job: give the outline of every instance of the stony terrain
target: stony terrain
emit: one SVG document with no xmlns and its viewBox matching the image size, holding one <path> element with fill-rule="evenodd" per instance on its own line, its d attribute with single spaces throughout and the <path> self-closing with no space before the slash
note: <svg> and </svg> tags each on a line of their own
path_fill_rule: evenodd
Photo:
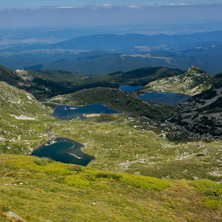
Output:
<svg viewBox="0 0 222 222">
<path fill-rule="evenodd" d="M 0 82 L 0 141 L 0 152 L 3 153 L 7 152 L 12 153 L 29 153 L 31 149 L 30 144 L 44 136 L 47 136 L 46 131 L 49 127 L 51 117 L 49 116 L 52 111 L 50 108 L 43 105 L 37 101 L 33 95 L 22 90 L 20 90 L 4 82 Z"/>
<path fill-rule="evenodd" d="M 211 140 L 218 139 L 222 139 L 222 79 L 222 75 L 218 73 L 212 80 L 213 87 L 208 90 L 191 98 L 180 105 L 179 111 L 174 114 L 167 122 L 167 126 L 170 127 L 169 131 L 169 135 L 173 136 L 174 135 L 182 135 L 187 136 L 190 138 L 202 139 Z"/>
<path fill-rule="evenodd" d="M 211 83 L 212 75 L 211 75 L 207 73 L 203 70 L 196 66 L 193 66 L 190 68 L 184 73 L 180 75 L 170 77 L 161 79 L 154 81 L 151 82 L 141 89 L 141 91 L 148 91 L 167 92 L 171 92 L 184 94 L 188 95 L 193 96 L 202 92 L 210 88 L 211 87 Z"/>
</svg>

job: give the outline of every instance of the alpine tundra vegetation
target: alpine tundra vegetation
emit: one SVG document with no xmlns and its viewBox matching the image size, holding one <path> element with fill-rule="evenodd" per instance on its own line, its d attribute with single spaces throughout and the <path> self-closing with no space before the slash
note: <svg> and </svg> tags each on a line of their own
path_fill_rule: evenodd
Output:
<svg viewBox="0 0 222 222">
<path fill-rule="evenodd" d="M 186 3 L 182 0 L 113 0 L 81 1 L 59 0 L 42 0 L 36 1 L 15 0 L 11 1 L 0 1 L 0 178 L 0 222 L 104 222 L 222 222 L 222 25 L 222 4 L 220 0 L 198 0 Z"/>
<path fill-rule="evenodd" d="M 17 214 L 25 221 L 43 221 L 47 220 L 56 221 L 72 221 L 72 219 L 84 221 L 101 221 L 105 218 L 109 221 L 137 221 L 177 221 L 181 219 L 193 221 L 221 221 L 221 187 L 220 183 L 222 178 L 221 161 L 220 119 L 220 103 L 216 101 L 221 98 L 219 80 L 221 75 L 217 75 L 209 79 L 209 84 L 211 88 L 185 102 L 182 107 L 192 102 L 198 108 L 197 98 L 208 98 L 206 105 L 212 107 L 210 114 L 218 119 L 213 123 L 216 131 L 207 131 L 207 125 L 203 123 L 206 129 L 203 133 L 198 132 L 202 139 L 189 140 L 181 134 L 195 128 L 177 131 L 181 132 L 180 139 L 170 130 L 180 126 L 181 122 L 174 121 L 173 127 L 169 124 L 185 109 L 156 104 L 138 99 L 135 92 L 129 93 L 113 88 L 93 88 L 79 91 L 73 94 L 61 95 L 40 102 L 30 94 L 11 85 L 20 85 L 16 82 L 0 82 L 0 119 L 1 127 L 0 131 L 1 169 L 0 215 L 1 221 L 9 221 L 8 212 L 12 211 Z M 68 138 L 79 142 L 84 145 L 83 152 L 95 157 L 87 167 L 56 162 L 51 159 L 30 156 L 34 150 L 52 138 Z M 121 113 L 111 114 L 88 115 L 84 120 L 78 118 L 69 120 L 59 120 L 50 115 L 58 104 L 77 105 L 98 104 L 98 102 L 121 111 Z M 166 124 L 165 129 L 161 128 L 161 124 Z M 200 107 L 206 107 L 203 103 Z M 36 207 L 32 207 L 33 203 Z"/>
</svg>

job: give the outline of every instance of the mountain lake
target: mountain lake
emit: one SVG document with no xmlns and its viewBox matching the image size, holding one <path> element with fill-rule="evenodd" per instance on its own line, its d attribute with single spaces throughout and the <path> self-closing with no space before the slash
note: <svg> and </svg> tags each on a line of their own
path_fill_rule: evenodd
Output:
<svg viewBox="0 0 222 222">
<path fill-rule="evenodd" d="M 63 120 L 70 120 L 76 118 L 84 119 L 85 118 L 84 114 L 111 114 L 120 113 L 119 111 L 112 109 L 109 108 L 101 104 L 94 104 L 92 105 L 80 106 L 62 105 L 57 106 L 54 110 L 52 114 L 55 118 Z"/>
<path fill-rule="evenodd" d="M 61 137 L 57 137 L 59 138 L 52 139 L 48 141 L 33 151 L 31 155 L 41 157 L 46 157 L 51 159 L 57 161 L 70 164 L 75 164 L 79 165 L 86 166 L 93 160 L 96 158 L 82 152 L 81 149 L 84 145 L 77 142 L 73 140 Z"/>
<path fill-rule="evenodd" d="M 169 92 L 148 92 L 150 93 L 146 93 L 143 95 L 138 96 L 138 98 L 145 100 L 152 101 L 150 102 L 158 103 L 166 105 L 170 105 L 172 106 L 177 105 L 182 102 L 190 98 L 190 96 L 182 94 L 175 93 Z"/>
</svg>

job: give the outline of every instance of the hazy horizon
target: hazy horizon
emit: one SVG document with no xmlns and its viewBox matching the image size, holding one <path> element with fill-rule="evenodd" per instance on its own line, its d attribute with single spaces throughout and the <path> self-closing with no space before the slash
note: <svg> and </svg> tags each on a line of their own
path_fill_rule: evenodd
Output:
<svg viewBox="0 0 222 222">
<path fill-rule="evenodd" d="M 148 0 L 150 1 L 144 0 L 83 0 L 85 1 L 79 0 L 40 0 L 36 1 L 24 0 L 9 0 L 11 1 L 0 0 L 0 8 L 29 8 L 50 7 L 75 7 L 96 6 L 108 7 L 117 6 L 126 6 L 133 7 L 142 6 L 163 5 L 183 5 L 216 4 L 222 4 L 222 0 L 195 0 L 195 2 L 180 0 Z"/>
<path fill-rule="evenodd" d="M 147 5 L 129 4 L 137 1 L 128 1 L 128 5 L 114 4 L 118 1 L 112 1 L 113 4 L 98 4 L 106 1 L 95 1 L 95 6 L 89 6 L 91 1 L 86 1 L 89 5 L 82 6 L 74 7 L 70 5 L 68 6 L 52 6 L 50 3 L 47 7 L 40 4 L 42 0 L 33 8 L 27 8 L 29 4 L 24 4 L 28 1 L 21 1 L 20 8 L 8 3 L 1 3 L 0 16 L 0 28 L 16 28 L 27 27 L 50 26 L 86 25 L 112 25 L 135 24 L 151 24 L 155 25 L 186 24 L 196 24 L 201 23 L 222 22 L 222 4 L 206 4 L 210 2 L 201 0 L 203 1 L 196 1 L 196 4 L 180 3 L 183 1 L 178 1 L 176 5 L 155 5 L 149 6 Z M 177 1 L 165 1 L 166 3 L 175 2 Z M 53 1 L 46 1 L 47 4 Z M 63 1 L 64 5 L 68 1 Z M 212 1 L 217 3 L 222 1 Z M 63 2 L 61 1 L 55 1 L 54 3 L 59 2 Z M 164 1 L 155 1 L 160 3 Z M 119 1 L 123 3 L 127 1 Z M 141 0 L 140 3 L 145 2 Z M 15 3 L 18 1 L 11 1 Z M 7 6 L 10 8 L 3 8 Z M 78 3 L 80 1 L 74 1 Z M 197 4 L 198 2 L 203 4 Z"/>
</svg>

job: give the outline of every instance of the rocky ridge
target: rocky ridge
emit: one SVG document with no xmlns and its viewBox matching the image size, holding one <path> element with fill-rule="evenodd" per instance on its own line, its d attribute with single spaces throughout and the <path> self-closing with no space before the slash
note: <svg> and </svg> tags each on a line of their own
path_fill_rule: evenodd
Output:
<svg viewBox="0 0 222 222">
<path fill-rule="evenodd" d="M 217 74 L 212 80 L 213 87 L 208 90 L 191 98 L 183 103 L 179 107 L 179 111 L 175 113 L 172 117 L 167 120 L 166 124 L 170 129 L 169 136 L 173 136 L 184 135 L 190 138 L 199 139 L 208 139 L 206 140 L 215 139 L 222 139 L 222 74 Z"/>
<path fill-rule="evenodd" d="M 154 81 L 146 85 L 142 90 L 143 91 L 151 91 L 166 92 L 170 92 L 186 94 L 192 96 L 193 96 L 202 92 L 210 88 L 211 86 L 211 81 L 213 77 L 212 75 L 207 73 L 203 70 L 196 66 L 193 66 L 190 68 L 184 73 L 180 75 L 165 78 Z"/>
</svg>

